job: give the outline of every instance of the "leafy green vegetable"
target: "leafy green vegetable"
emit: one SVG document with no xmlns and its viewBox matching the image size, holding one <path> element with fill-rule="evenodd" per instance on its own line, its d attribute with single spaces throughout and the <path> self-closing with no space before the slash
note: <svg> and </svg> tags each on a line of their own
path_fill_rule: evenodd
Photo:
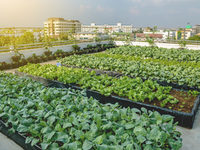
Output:
<svg viewBox="0 0 200 150">
<path fill-rule="evenodd" d="M 192 87 L 196 87 L 200 89 L 200 63 L 196 66 L 195 63 L 187 62 L 180 63 L 163 61 L 153 61 L 149 59 L 142 58 L 128 57 L 130 55 L 124 56 L 120 55 L 98 54 L 94 55 L 84 55 L 78 56 L 76 55 L 64 58 L 64 59 L 59 60 L 63 65 L 70 66 L 74 66 L 82 68 L 100 69 L 101 70 L 115 71 L 132 77 L 140 77 L 144 79 L 153 79 L 170 83 L 173 83 L 181 85 L 186 85 Z"/>
<path fill-rule="evenodd" d="M 41 84 L 28 79 L 18 77 L 10 74 L 0 73 L 0 115 L 3 120 L 11 125 L 13 129 L 27 136 L 26 142 L 33 145 L 38 144 L 43 149 L 57 150 L 58 149 L 74 150 L 81 149 L 110 149 L 156 149 L 177 150 L 181 148 L 182 144 L 182 139 L 180 138 L 180 134 L 175 128 L 176 126 L 173 122 L 173 117 L 164 115 L 162 116 L 156 112 L 148 112 L 144 109 L 141 111 L 137 109 L 122 108 L 117 104 L 113 105 L 109 104 L 104 105 L 95 100 L 86 98 L 84 91 L 78 91 L 67 89 L 46 88 Z M 161 122 L 157 123 L 157 118 L 160 118 Z M 23 128 L 28 128 L 28 130 L 24 130 Z"/>
<path fill-rule="evenodd" d="M 196 50 L 190 50 L 186 49 L 182 50 L 178 49 L 171 49 L 154 47 L 150 47 L 132 46 L 120 46 L 122 47 L 114 48 L 111 49 L 107 52 L 111 54 L 116 54 L 134 56 L 138 56 L 144 58 L 150 58 L 164 60 L 169 60 L 186 61 L 190 61 L 199 62 L 200 60 L 200 56 L 199 58 L 200 52 L 200 51 Z"/>
<path fill-rule="evenodd" d="M 19 71 L 33 75 L 38 76 L 40 76 L 49 79 L 55 80 L 55 79 L 61 82 L 68 83 L 73 83 L 79 85 L 83 88 L 90 89 L 97 91 L 106 96 L 113 94 L 123 97 L 127 97 L 131 100 L 141 102 L 145 102 L 145 100 L 153 101 L 156 100 L 162 101 L 161 106 L 161 107 L 165 107 L 167 103 L 171 104 L 175 104 L 179 102 L 176 98 L 174 98 L 170 95 L 171 87 L 167 87 L 161 86 L 157 83 L 154 81 L 149 80 L 143 81 L 142 79 L 138 78 L 133 79 L 125 76 L 124 77 L 116 78 L 110 76 L 104 75 L 97 76 L 93 70 L 93 72 L 89 72 L 88 70 L 81 69 L 77 69 L 62 67 L 58 67 L 54 65 L 39 65 L 29 64 L 29 65 L 19 68 Z M 50 122 L 54 122 L 56 118 L 51 118 Z"/>
</svg>

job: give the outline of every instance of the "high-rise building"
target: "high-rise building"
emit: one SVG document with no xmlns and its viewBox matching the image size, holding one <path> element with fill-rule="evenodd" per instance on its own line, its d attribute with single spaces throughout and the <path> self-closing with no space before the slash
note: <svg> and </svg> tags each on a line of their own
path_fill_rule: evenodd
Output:
<svg viewBox="0 0 200 150">
<path fill-rule="evenodd" d="M 46 35 L 54 37 L 58 37 L 62 34 L 73 32 L 73 33 L 80 32 L 81 30 L 81 25 L 80 21 L 76 20 L 66 20 L 63 18 L 47 18 L 49 19 L 45 22 L 44 23 L 44 30 Z"/>
<path fill-rule="evenodd" d="M 133 26 L 131 25 L 122 25 L 121 23 L 117 23 L 117 25 L 96 25 L 95 23 L 91 23 L 91 25 L 82 25 L 81 30 L 83 32 L 90 32 L 105 33 L 121 32 L 130 33 L 134 32 L 133 31 Z"/>
</svg>

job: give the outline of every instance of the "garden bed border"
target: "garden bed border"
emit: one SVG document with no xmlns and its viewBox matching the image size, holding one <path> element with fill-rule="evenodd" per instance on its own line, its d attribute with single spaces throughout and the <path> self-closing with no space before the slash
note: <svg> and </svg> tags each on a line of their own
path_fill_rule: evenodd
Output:
<svg viewBox="0 0 200 150">
<path fill-rule="evenodd" d="M 6 136 L 10 139 L 14 141 L 14 142 L 20 146 L 25 150 L 41 150 L 41 148 L 37 145 L 33 146 L 32 147 L 30 143 L 25 144 L 27 143 L 25 143 L 26 139 L 26 137 L 16 131 L 17 132 L 13 133 L 9 132 L 9 130 L 10 128 L 5 125 L 5 124 L 1 119 L 0 117 L 0 132 Z"/>
</svg>

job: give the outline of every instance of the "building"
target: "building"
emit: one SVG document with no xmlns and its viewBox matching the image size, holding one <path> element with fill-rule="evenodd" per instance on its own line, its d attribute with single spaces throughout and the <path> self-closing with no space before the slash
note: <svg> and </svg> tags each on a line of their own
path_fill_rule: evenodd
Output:
<svg viewBox="0 0 200 150">
<path fill-rule="evenodd" d="M 188 28 L 185 29 L 176 31 L 176 40 L 185 40 L 189 39 L 192 35 L 192 29 L 190 28 L 186 29 Z"/>
<path fill-rule="evenodd" d="M 136 39 L 142 40 L 146 40 L 147 37 L 152 38 L 158 41 L 166 41 L 168 39 L 173 39 L 175 38 L 175 34 L 176 32 L 172 30 L 166 29 L 162 30 L 158 30 L 155 32 L 150 31 L 150 32 L 146 30 L 142 33 L 136 33 L 135 35 Z"/>
<path fill-rule="evenodd" d="M 44 30 L 46 35 L 54 37 L 58 37 L 62 34 L 64 34 L 72 32 L 74 33 L 82 31 L 81 30 L 81 25 L 80 21 L 76 20 L 64 20 L 64 18 L 50 18 L 45 22 L 44 23 Z"/>
<path fill-rule="evenodd" d="M 158 34 L 150 33 L 151 34 L 147 33 L 136 33 L 136 39 L 139 39 L 144 41 L 145 40 L 148 38 L 152 38 L 157 40 L 161 40 L 163 37 L 163 35 L 162 34 Z"/>
<path fill-rule="evenodd" d="M 195 25 L 192 29 L 192 34 L 195 35 L 200 33 L 200 23 L 199 25 Z"/>
<path fill-rule="evenodd" d="M 122 25 L 121 23 L 117 23 L 117 25 L 96 25 L 95 23 L 91 23 L 91 25 L 82 25 L 81 30 L 83 32 L 90 32 L 105 33 L 112 33 L 117 32 L 132 33 L 133 31 L 133 26 L 131 25 Z"/>
<path fill-rule="evenodd" d="M 91 40 L 97 38 L 104 40 L 104 39 L 108 39 L 110 37 L 106 34 L 101 33 L 89 32 L 79 32 L 74 35 L 77 40 Z"/>
</svg>

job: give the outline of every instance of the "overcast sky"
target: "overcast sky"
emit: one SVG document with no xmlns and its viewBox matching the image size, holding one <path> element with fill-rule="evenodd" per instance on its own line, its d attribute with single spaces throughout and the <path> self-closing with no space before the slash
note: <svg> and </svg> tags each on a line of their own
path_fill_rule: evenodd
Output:
<svg viewBox="0 0 200 150">
<path fill-rule="evenodd" d="M 200 24 L 200 0 L 0 0 L 0 27 L 23 27 L 25 26 L 29 27 L 39 26 L 37 27 L 43 26 L 43 22 L 50 17 L 62 17 L 66 19 L 76 19 L 80 20 L 84 24 L 89 24 L 92 22 L 99 24 L 116 24 L 117 22 L 121 22 L 124 24 L 131 24 L 137 27 L 153 26 L 157 25 L 159 27 L 184 27 L 188 21 L 191 25 Z"/>
</svg>

